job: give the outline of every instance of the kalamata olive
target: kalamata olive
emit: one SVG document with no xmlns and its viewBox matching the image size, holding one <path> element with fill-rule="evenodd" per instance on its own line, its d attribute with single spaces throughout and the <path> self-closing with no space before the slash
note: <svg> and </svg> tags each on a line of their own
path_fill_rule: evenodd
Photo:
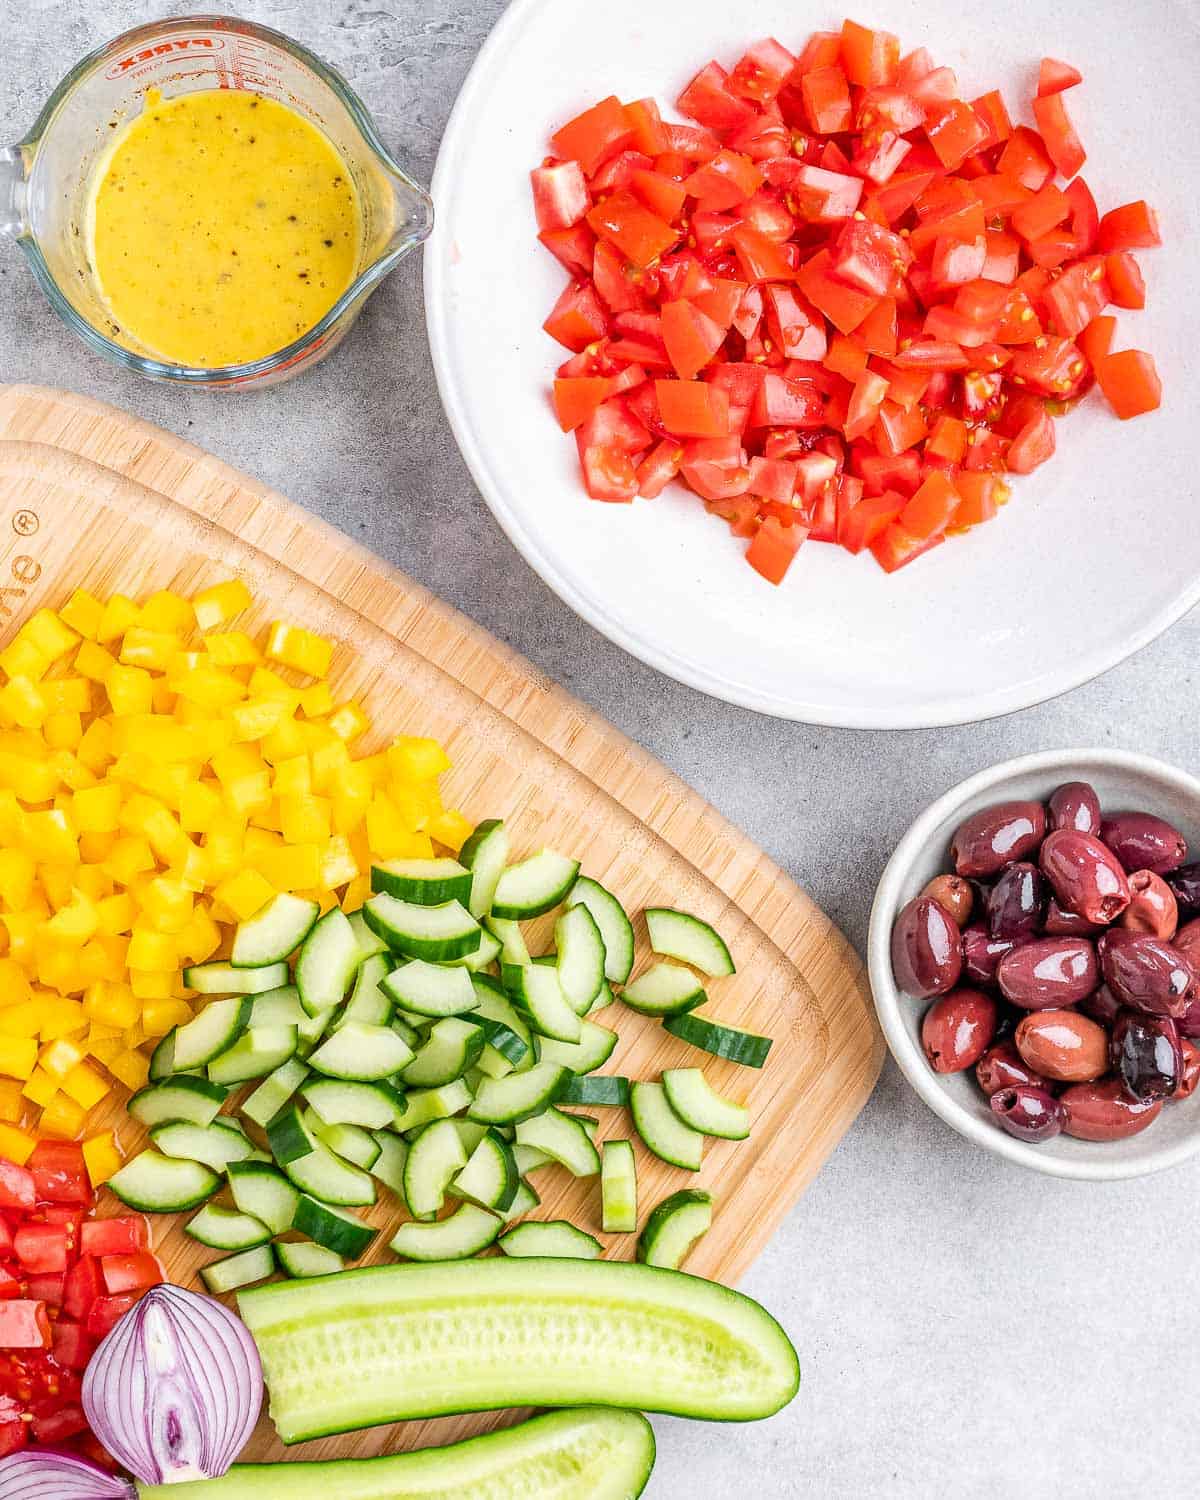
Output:
<svg viewBox="0 0 1200 1500">
<path fill-rule="evenodd" d="M 1060 1134 L 1066 1123 L 1066 1110 L 1060 1101 L 1044 1088 L 1027 1085 L 1019 1085 L 1004 1088 L 993 1094 L 989 1100 L 992 1113 L 1003 1128 L 1015 1138 L 1032 1143 L 1040 1143 Z"/>
<path fill-rule="evenodd" d="M 1181 911 L 1190 915 L 1200 912 L 1200 863 L 1193 863 L 1170 872 L 1166 878 L 1175 895 Z"/>
<path fill-rule="evenodd" d="M 902 990 L 919 999 L 946 993 L 956 984 L 962 970 L 962 946 L 959 928 L 944 907 L 930 897 L 919 897 L 902 908 L 892 933 L 891 954 L 896 982 Z"/>
<path fill-rule="evenodd" d="M 974 890 L 970 882 L 957 875 L 943 874 L 930 880 L 920 894 L 937 901 L 948 913 L 960 928 L 964 927 L 970 919 L 975 900 Z"/>
<path fill-rule="evenodd" d="M 1191 1097 L 1200 1085 L 1200 1048 L 1190 1039 L 1181 1039 L 1181 1046 L 1183 1061 L 1183 1075 L 1174 1097 L 1177 1101 Z"/>
<path fill-rule="evenodd" d="M 1200 975 L 1200 919 L 1194 919 L 1178 929 L 1172 941 L 1172 945 L 1186 956 L 1195 969 Z"/>
<path fill-rule="evenodd" d="M 1030 801 L 1013 801 L 986 808 L 966 819 L 955 832 L 950 851 L 957 873 L 963 877 L 990 877 L 1008 864 L 1033 852 L 1045 836 L 1046 816 L 1043 804 Z"/>
<path fill-rule="evenodd" d="M 993 997 L 978 990 L 959 988 L 936 1000 L 925 1014 L 922 1025 L 922 1042 L 928 1061 L 937 1073 L 952 1073 L 962 1071 L 974 1065 L 991 1043 L 996 1022 L 996 1003 Z"/>
<path fill-rule="evenodd" d="M 1147 870 L 1139 870 L 1128 876 L 1132 900 L 1118 920 L 1119 925 L 1126 930 L 1145 933 L 1170 942 L 1175 936 L 1178 924 L 1178 906 L 1173 892 L 1160 875 Z"/>
<path fill-rule="evenodd" d="M 1091 922 L 1107 924 L 1115 920 L 1129 903 L 1130 895 L 1126 874 L 1115 855 L 1094 836 L 1069 830 L 1052 832 L 1045 840 L 1040 850 L 1040 866 L 1062 906 Z"/>
<path fill-rule="evenodd" d="M 1181 1036 L 1191 1039 L 1200 1039 L 1200 993 L 1189 999 L 1187 1009 L 1175 1020 Z"/>
<path fill-rule="evenodd" d="M 1184 863 L 1187 855 L 1187 841 L 1178 830 L 1161 818 L 1144 812 L 1122 812 L 1105 819 L 1101 825 L 1100 838 L 1116 855 L 1127 872 L 1148 870 L 1161 875 L 1176 869 Z"/>
<path fill-rule="evenodd" d="M 1046 899 L 1045 882 L 1037 866 L 1023 861 L 1011 863 L 1000 875 L 988 896 L 988 919 L 990 936 L 995 939 L 1018 939 L 1032 936 L 1040 924 Z"/>
<path fill-rule="evenodd" d="M 1018 945 L 1011 940 L 992 940 L 985 925 L 979 923 L 968 926 L 962 934 L 963 976 L 973 984 L 986 986 L 994 984 L 997 966 L 1003 957 Z"/>
<path fill-rule="evenodd" d="M 1180 1039 L 1175 1023 L 1169 1017 L 1153 1016 L 1130 1010 L 1121 1010 L 1114 1025 L 1110 1041 L 1110 1061 L 1113 1071 L 1119 1075 L 1129 1096 L 1143 1102 L 1170 1097 L 1176 1092 L 1182 1079 L 1184 1063 Z"/>
<path fill-rule="evenodd" d="M 1125 1005 L 1143 1012 L 1180 1018 L 1188 1009 L 1188 996 L 1196 981 L 1195 971 L 1183 952 L 1155 937 L 1113 927 L 1101 937 L 1098 944 L 1101 966 L 1105 981 L 1116 997 Z"/>
<path fill-rule="evenodd" d="M 1042 925 L 1044 933 L 1051 935 L 1091 936 L 1103 931 L 1103 927 L 1063 907 L 1056 896 L 1051 895 L 1047 903 L 1046 912 Z"/>
<path fill-rule="evenodd" d="M 982 1091 L 990 1097 L 1001 1089 L 1025 1085 L 1042 1088 L 1046 1087 L 1046 1080 L 1026 1063 L 1012 1041 L 1007 1040 L 993 1043 L 976 1064 L 976 1077 Z"/>
<path fill-rule="evenodd" d="M 993 1044 L 1011 1038 L 1015 1033 L 1016 1027 L 1024 1017 L 1026 1012 L 1014 1006 L 1002 998 L 997 998 L 997 1017 L 996 1026 L 993 1038 Z"/>
<path fill-rule="evenodd" d="M 1101 813 L 1099 799 L 1091 785 L 1085 782 L 1072 782 L 1059 787 L 1049 798 L 1049 825 L 1052 831 L 1066 829 L 1098 836 L 1101 823 Z"/>
<path fill-rule="evenodd" d="M 1108 1078 L 1098 1081 L 1081 1083 L 1067 1089 L 1059 1097 L 1066 1111 L 1065 1133 L 1073 1137 L 1091 1141 L 1109 1141 L 1127 1138 L 1143 1131 L 1156 1120 L 1163 1107 L 1162 1101 L 1144 1102 L 1134 1100 L 1129 1097 L 1120 1078 Z"/>
<path fill-rule="evenodd" d="M 1001 991 L 1008 1000 L 1026 1010 L 1060 1009 L 1077 1003 L 1092 992 L 1100 983 L 1100 972 L 1094 945 L 1086 938 L 1048 937 L 1022 944 L 1002 959 L 997 967 L 997 978 Z"/>
<path fill-rule="evenodd" d="M 1122 1007 L 1107 985 L 1103 985 L 1079 1002 L 1077 1007 L 1081 1012 L 1105 1027 L 1111 1027 Z"/>
<path fill-rule="evenodd" d="M 1016 1045 L 1021 1056 L 1032 1069 L 1046 1078 L 1063 1082 L 1083 1082 L 1100 1078 L 1108 1069 L 1108 1036 L 1104 1029 L 1083 1015 L 1071 1010 L 1051 1010 L 1029 1014 L 1016 1031 Z"/>
</svg>

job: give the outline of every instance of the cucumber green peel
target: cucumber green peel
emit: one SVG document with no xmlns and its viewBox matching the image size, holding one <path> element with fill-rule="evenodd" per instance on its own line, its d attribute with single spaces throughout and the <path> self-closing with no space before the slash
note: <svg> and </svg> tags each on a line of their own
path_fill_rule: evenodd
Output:
<svg viewBox="0 0 1200 1500">
<path fill-rule="evenodd" d="M 635 1500 L 642 1494 L 653 1467 L 656 1446 L 650 1425 L 639 1413 L 603 1410 L 565 1410 L 544 1415 L 510 1428 L 449 1446 L 372 1459 L 237 1465 L 221 1478 L 164 1486 L 136 1486 L 140 1500 L 456 1500 L 467 1496 L 474 1500 Z"/>
<path fill-rule="evenodd" d="M 713 1282 L 633 1263 L 533 1258 L 494 1259 L 433 1264 L 373 1267 L 315 1280 L 272 1284 L 241 1293 L 238 1307 L 258 1346 L 270 1395 L 270 1413 L 285 1444 L 404 1419 L 507 1407 L 581 1405 L 623 1407 L 714 1420 L 752 1420 L 770 1416 L 793 1398 L 800 1382 L 796 1353 L 783 1330 L 757 1302 Z M 569 1362 L 545 1357 L 551 1349 L 570 1349 Z"/>
</svg>

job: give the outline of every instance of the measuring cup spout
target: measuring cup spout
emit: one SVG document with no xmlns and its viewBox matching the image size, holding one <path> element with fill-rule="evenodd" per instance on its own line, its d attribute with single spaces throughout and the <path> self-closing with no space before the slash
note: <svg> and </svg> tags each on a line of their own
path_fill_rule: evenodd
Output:
<svg viewBox="0 0 1200 1500">
<path fill-rule="evenodd" d="M 430 196 L 405 173 L 393 167 L 388 173 L 393 199 L 393 231 L 390 249 L 404 252 L 423 242 L 433 230 L 434 208 Z"/>
<path fill-rule="evenodd" d="M 0 148 L 0 235 L 16 238 L 23 234 L 27 227 L 25 204 L 26 198 L 27 170 L 24 151 L 19 146 Z"/>
</svg>

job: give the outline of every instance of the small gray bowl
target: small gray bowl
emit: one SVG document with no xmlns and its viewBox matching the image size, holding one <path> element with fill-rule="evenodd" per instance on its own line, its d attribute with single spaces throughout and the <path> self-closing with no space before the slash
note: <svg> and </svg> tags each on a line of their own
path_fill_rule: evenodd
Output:
<svg viewBox="0 0 1200 1500">
<path fill-rule="evenodd" d="M 1158 1119 L 1140 1135 L 1109 1143 L 1088 1142 L 1061 1135 L 1040 1145 L 1018 1141 L 996 1124 L 971 1070 L 956 1075 L 938 1075 L 927 1064 L 920 1041 L 920 1024 L 927 1004 L 897 990 L 890 958 L 890 936 L 898 912 L 935 875 L 950 869 L 948 850 L 953 833 L 964 818 L 993 803 L 1014 799 L 1045 799 L 1063 782 L 1082 779 L 1094 785 L 1105 812 L 1145 810 L 1167 819 L 1186 836 L 1193 857 L 1200 858 L 1200 779 L 1145 755 L 1097 748 L 1045 752 L 1011 760 L 972 776 L 935 801 L 912 825 L 894 852 L 879 883 L 872 910 L 868 946 L 869 971 L 878 1017 L 890 1048 L 904 1074 L 926 1103 L 960 1134 L 1005 1159 L 1050 1175 L 1083 1180 L 1114 1180 L 1150 1174 L 1179 1164 L 1200 1150 L 1200 1091 L 1184 1102 L 1167 1101 Z"/>
</svg>

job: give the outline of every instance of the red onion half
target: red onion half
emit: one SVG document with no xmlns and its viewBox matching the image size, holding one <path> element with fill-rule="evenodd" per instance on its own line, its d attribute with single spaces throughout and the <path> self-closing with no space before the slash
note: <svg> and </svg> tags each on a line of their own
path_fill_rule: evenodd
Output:
<svg viewBox="0 0 1200 1500">
<path fill-rule="evenodd" d="M 35 1447 L 12 1454 L 0 1461 L 0 1500 L 135 1500 L 135 1491 L 128 1481 L 113 1475 L 73 1454 Z"/>
<path fill-rule="evenodd" d="M 114 1327 L 93 1355 L 83 1379 L 82 1403 L 92 1430 L 104 1447 L 142 1483 L 157 1484 L 218 1477 L 226 1472 L 247 1441 L 259 1415 L 263 1393 L 262 1369 L 256 1346 L 242 1322 L 219 1301 L 165 1283 L 150 1290 Z"/>
</svg>

